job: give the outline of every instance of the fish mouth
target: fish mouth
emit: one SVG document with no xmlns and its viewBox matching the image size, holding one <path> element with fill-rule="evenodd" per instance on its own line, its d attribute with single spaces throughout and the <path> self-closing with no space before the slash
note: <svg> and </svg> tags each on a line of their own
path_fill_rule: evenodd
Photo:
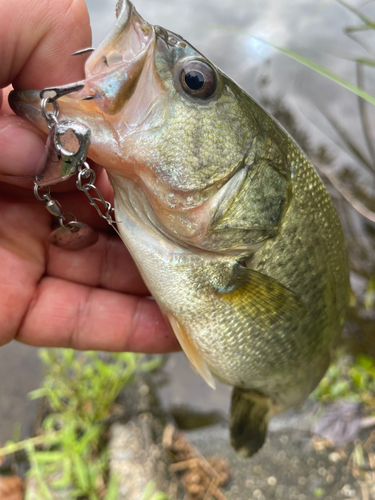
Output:
<svg viewBox="0 0 375 500">
<path fill-rule="evenodd" d="M 152 25 L 143 20 L 129 0 L 124 0 L 117 5 L 117 20 L 109 34 L 87 60 L 85 66 L 85 81 L 72 83 L 72 87 L 79 85 L 80 90 L 68 93 L 57 100 L 61 117 L 78 121 L 89 127 L 92 133 L 92 143 L 95 151 L 95 144 L 119 143 L 131 128 L 141 124 L 149 112 L 156 99 L 155 93 L 163 92 L 163 85 L 157 74 L 154 62 L 155 40 L 155 30 Z M 48 130 L 40 109 L 41 99 L 40 90 L 14 90 L 9 97 L 9 103 L 15 113 L 26 118 L 44 131 Z M 52 110 L 52 105 L 48 103 L 47 110 Z M 101 158 L 94 158 L 97 162 Z"/>
</svg>

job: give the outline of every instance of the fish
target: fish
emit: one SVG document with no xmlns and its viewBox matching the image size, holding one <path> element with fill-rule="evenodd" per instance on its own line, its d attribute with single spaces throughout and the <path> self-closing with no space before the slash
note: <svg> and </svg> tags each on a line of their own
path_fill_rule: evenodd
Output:
<svg viewBox="0 0 375 500">
<path fill-rule="evenodd" d="M 242 458 L 250 457 L 264 445 L 269 421 L 273 416 L 304 401 L 323 377 L 343 326 L 349 295 L 348 259 L 340 220 L 327 191 L 312 164 L 289 134 L 248 94 L 181 36 L 145 21 L 128 0 L 119 0 L 114 28 L 85 62 L 85 79 L 76 91 L 59 98 L 60 117 L 78 122 L 91 130 L 91 144 L 88 156 L 106 169 L 114 191 L 115 212 L 121 237 L 191 364 L 213 389 L 216 379 L 233 387 L 229 420 L 231 445 Z M 39 90 L 13 91 L 9 98 L 12 109 L 47 132 L 46 124 L 40 112 Z"/>
</svg>

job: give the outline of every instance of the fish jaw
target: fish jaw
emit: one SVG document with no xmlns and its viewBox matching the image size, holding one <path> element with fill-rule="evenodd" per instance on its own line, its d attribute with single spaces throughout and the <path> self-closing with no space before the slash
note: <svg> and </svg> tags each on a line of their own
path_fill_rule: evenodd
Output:
<svg viewBox="0 0 375 500">
<path fill-rule="evenodd" d="M 96 106 L 107 115 L 115 115 L 120 112 L 131 98 L 135 90 L 146 63 L 148 53 L 155 43 L 155 34 L 154 27 L 145 21 L 137 12 L 132 4 L 127 0 L 121 3 L 116 24 L 110 33 L 88 59 L 85 66 L 86 84 L 84 89 L 88 97 L 94 97 Z"/>
<path fill-rule="evenodd" d="M 154 26 L 144 21 L 129 0 L 124 0 L 118 7 L 118 17 L 113 29 L 88 59 L 85 65 L 85 78 L 82 89 L 59 98 L 60 119 L 74 120 L 87 126 L 91 129 L 92 142 L 89 152 L 89 157 L 113 171 L 126 175 L 132 175 L 136 161 L 126 153 L 127 137 L 142 129 L 160 126 L 160 118 L 165 114 L 162 110 L 164 86 L 158 75 L 154 63 L 154 52 L 156 43 Z M 41 103 L 40 90 L 14 90 L 9 97 L 10 106 L 17 115 L 25 117 L 43 131 L 48 132 L 47 126 L 40 109 Z M 47 104 L 47 111 L 52 110 L 52 106 Z"/>
</svg>

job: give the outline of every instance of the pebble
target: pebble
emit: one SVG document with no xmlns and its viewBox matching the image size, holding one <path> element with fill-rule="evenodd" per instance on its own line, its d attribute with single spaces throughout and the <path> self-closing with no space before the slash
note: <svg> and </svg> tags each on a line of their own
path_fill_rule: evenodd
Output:
<svg viewBox="0 0 375 500">
<path fill-rule="evenodd" d="M 149 394 L 150 390 L 149 386 L 148 386 L 145 384 L 144 384 L 140 386 L 138 390 L 140 395 L 141 396 L 143 397 Z"/>
<path fill-rule="evenodd" d="M 326 483 L 328 484 L 332 484 L 334 482 L 335 478 L 335 476 L 334 475 L 329 473 L 326 477 Z"/>
<path fill-rule="evenodd" d="M 289 437 L 286 435 L 282 435 L 280 438 L 280 442 L 284 445 L 286 445 L 289 441 Z"/>
<path fill-rule="evenodd" d="M 293 457 L 291 460 L 291 465 L 294 467 L 298 467 L 300 463 L 300 461 L 297 457 Z"/>
<path fill-rule="evenodd" d="M 253 496 L 254 500 L 265 500 L 265 496 L 264 496 L 262 491 L 259 489 L 255 490 L 254 489 Z"/>
<path fill-rule="evenodd" d="M 328 471 L 323 467 L 319 467 L 318 469 L 318 473 L 319 475 L 324 477 L 326 476 Z"/>
<path fill-rule="evenodd" d="M 341 459 L 339 453 L 335 452 L 331 452 L 328 457 L 330 461 L 334 463 L 337 463 L 342 460 Z"/>
<path fill-rule="evenodd" d="M 354 498 L 356 494 L 356 492 L 355 490 L 351 488 L 350 484 L 346 484 L 341 490 L 340 493 L 345 496 L 350 498 Z"/>
<path fill-rule="evenodd" d="M 271 486 L 275 486 L 277 483 L 277 481 L 276 477 L 272 476 L 270 476 L 269 478 L 268 476 L 267 483 Z"/>
<path fill-rule="evenodd" d="M 254 465 L 253 472 L 256 474 L 261 475 L 263 473 L 263 469 L 260 465 L 256 465 L 255 467 Z"/>
</svg>

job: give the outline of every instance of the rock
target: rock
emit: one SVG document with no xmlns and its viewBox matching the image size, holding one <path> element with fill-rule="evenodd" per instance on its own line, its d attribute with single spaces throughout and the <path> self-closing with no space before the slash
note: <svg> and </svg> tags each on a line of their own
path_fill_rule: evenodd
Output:
<svg viewBox="0 0 375 500">
<path fill-rule="evenodd" d="M 143 376 L 137 378 L 135 384 L 125 387 L 118 399 L 118 404 L 126 408 L 126 415 L 118 421 L 111 425 L 108 449 L 110 465 L 110 474 L 118 474 L 120 495 L 118 500 L 140 500 L 143 492 L 148 484 L 153 480 L 157 489 L 169 495 L 173 499 L 170 489 L 171 484 L 178 484 L 174 474 L 168 471 L 169 462 L 167 457 L 167 453 L 162 444 L 163 432 L 166 423 L 164 414 L 160 409 L 159 403 L 151 381 L 151 377 Z"/>
</svg>

